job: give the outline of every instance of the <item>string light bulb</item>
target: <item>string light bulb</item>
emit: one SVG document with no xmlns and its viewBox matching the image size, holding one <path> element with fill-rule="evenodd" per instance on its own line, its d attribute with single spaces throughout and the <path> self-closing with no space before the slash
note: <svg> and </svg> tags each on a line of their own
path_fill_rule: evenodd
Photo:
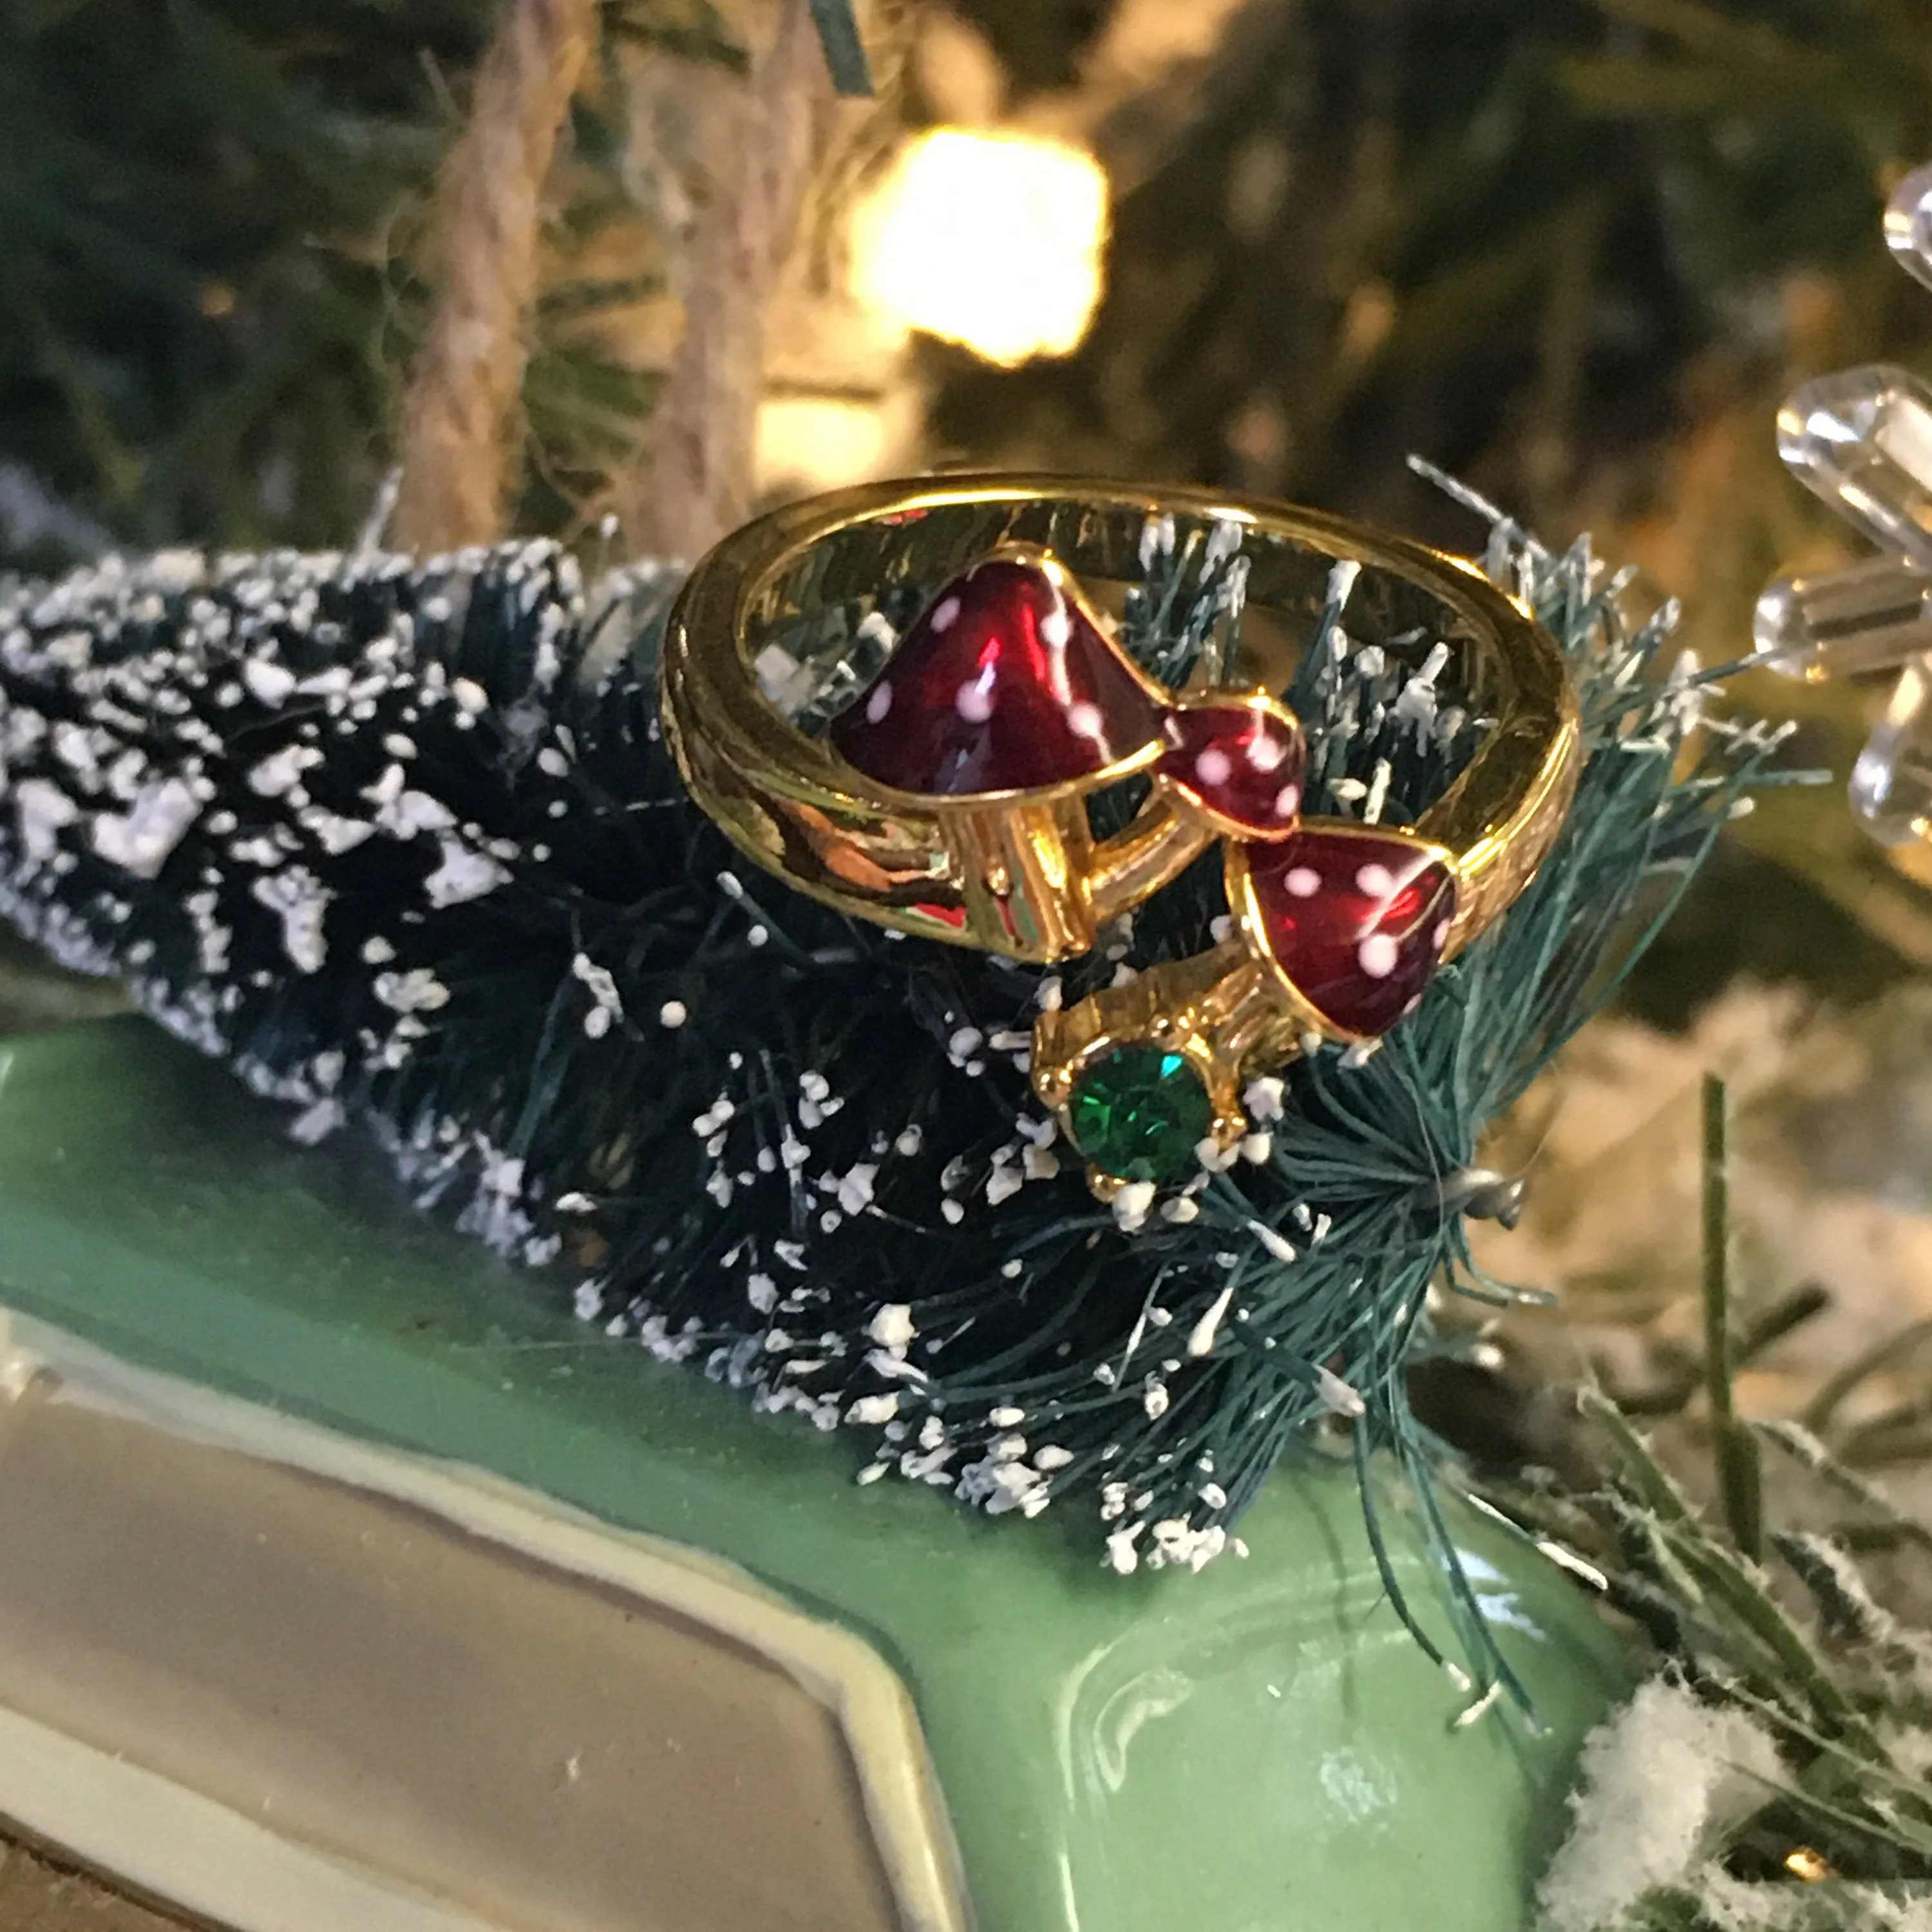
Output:
<svg viewBox="0 0 1932 1932">
<path fill-rule="evenodd" d="M 1084 338 L 1101 296 L 1108 212 L 1108 182 L 1097 161 L 1085 149 L 1058 140 L 1018 133 L 935 128 L 908 145 L 880 189 L 857 214 L 854 238 L 854 290 L 862 303 L 903 326 L 963 345 L 992 364 L 1012 368 L 1034 356 L 1067 355 Z"/>
</svg>

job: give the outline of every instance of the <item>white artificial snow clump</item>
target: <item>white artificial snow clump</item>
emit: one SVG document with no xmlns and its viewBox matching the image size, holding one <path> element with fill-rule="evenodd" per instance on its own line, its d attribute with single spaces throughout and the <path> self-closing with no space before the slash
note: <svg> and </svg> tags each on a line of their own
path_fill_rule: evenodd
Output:
<svg viewBox="0 0 1932 1932">
<path fill-rule="evenodd" d="M 1226 1316 L 1235 1291 L 1232 1281 L 1222 1288 L 1191 1331 L 1187 1344 L 1187 1354 L 1197 1358 L 1209 1355 L 1214 1348 L 1221 1323 Z"/>
<path fill-rule="evenodd" d="M 104 860 L 140 878 L 153 879 L 200 812 L 200 806 L 191 788 L 182 780 L 172 777 L 140 788 L 124 814 L 100 815 L 92 822 L 92 838 L 94 850 Z"/>
<path fill-rule="evenodd" d="M 874 1314 L 866 1332 L 872 1340 L 890 1351 L 902 1353 L 909 1347 L 916 1333 L 909 1305 L 902 1304 L 883 1304 Z"/>
<path fill-rule="evenodd" d="M 440 863 L 424 880 L 424 890 L 431 907 L 439 910 L 484 896 L 509 879 L 508 870 L 487 854 L 477 852 L 454 839 L 446 838 L 440 842 Z"/>
<path fill-rule="evenodd" d="M 1316 1369 L 1316 1390 L 1324 1406 L 1332 1413 L 1351 1419 L 1358 1419 L 1366 1414 L 1366 1402 L 1358 1391 L 1351 1384 L 1323 1365 Z"/>
<path fill-rule="evenodd" d="M 1586 1739 L 1580 1762 L 1580 1790 L 1571 1798 L 1575 1822 L 1538 1889 L 1538 1901 L 1548 1932 L 1605 1932 L 1621 1924 L 1644 1894 L 1659 1887 L 1689 1886 L 1729 1828 L 1767 1800 L 1769 1781 L 1782 1777 L 1776 1748 L 1767 1730 L 1743 1712 L 1708 1708 L 1680 1684 L 1654 1678 Z"/>
<path fill-rule="evenodd" d="M 1115 1194 L 1111 1204 L 1118 1226 L 1125 1233 L 1137 1233 L 1144 1225 L 1154 1204 L 1156 1190 L 1151 1181 L 1134 1181 L 1122 1186 Z"/>
<path fill-rule="evenodd" d="M 584 1032 L 591 1039 L 602 1038 L 625 1016 L 614 975 L 580 951 L 574 956 L 572 964 L 572 976 L 585 985 L 594 1003 L 582 1022 Z M 730 1118 L 732 1110 L 728 1102 L 718 1124 Z M 678 1024 L 661 1016 L 661 1022 L 668 1027 Z"/>
<path fill-rule="evenodd" d="M 298 971 L 308 975 L 321 970 L 327 953 L 323 928 L 326 907 L 334 895 L 304 867 L 293 866 L 255 880 L 250 888 L 252 897 L 280 917 L 284 950 Z"/>
<path fill-rule="evenodd" d="M 21 843 L 30 861 L 44 862 L 53 857 L 58 848 L 56 833 L 79 816 L 79 808 L 56 785 L 46 779 L 34 778 L 20 782 L 14 788 L 14 799 Z"/>
</svg>

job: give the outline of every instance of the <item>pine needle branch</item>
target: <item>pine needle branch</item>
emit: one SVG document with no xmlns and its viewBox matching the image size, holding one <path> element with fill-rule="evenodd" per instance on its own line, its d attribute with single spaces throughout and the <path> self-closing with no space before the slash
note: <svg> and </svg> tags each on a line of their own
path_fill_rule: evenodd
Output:
<svg viewBox="0 0 1932 1932">
<path fill-rule="evenodd" d="M 1735 1362 L 1730 1338 L 1730 1278 L 1726 1101 L 1723 1081 L 1707 1073 L 1702 1089 L 1703 1121 L 1702 1214 L 1706 1384 L 1726 1522 L 1738 1550 L 1751 1563 L 1762 1556 L 1762 1497 L 1756 1437 L 1735 1415 L 1731 1391 Z"/>
<path fill-rule="evenodd" d="M 1568 1498 L 1519 1489 L 1496 1495 L 1504 1514 L 1542 1527 L 1544 1540 L 1582 1544 L 1582 1556 L 1564 1550 L 1565 1567 L 1592 1576 L 1610 1603 L 1636 1621 L 1659 1650 L 1662 1672 L 1594 1741 L 1588 1756 L 1606 1783 L 1580 1798 L 1576 1828 L 1545 1883 L 1550 1922 L 1563 1932 L 1623 1932 L 1631 1925 L 1682 1927 L 1687 1932 L 1779 1928 L 1814 1922 L 1791 1882 L 1829 1876 L 1838 1903 L 1816 1923 L 1882 1924 L 1894 1900 L 1932 1900 L 1932 1798 L 1922 1774 L 1932 1736 L 1932 1634 L 1906 1627 L 1883 1607 L 1849 1551 L 1854 1527 L 1875 1526 L 1904 1545 L 1932 1550 L 1932 1531 L 1902 1511 L 1802 1424 L 1750 1422 L 1737 1414 L 1732 1376 L 1762 1335 L 1787 1333 L 1816 1294 L 1788 1297 L 1748 1331 L 1732 1330 L 1726 1103 L 1722 1082 L 1707 1077 L 1702 1090 L 1704 1357 L 1700 1366 L 1721 1526 L 1711 1523 L 1617 1406 L 1592 1390 L 1580 1398 L 1606 1445 L 1604 1486 L 1594 1496 Z M 1612 1764 L 1642 1765 L 1646 1722 L 1759 1749 L 1762 1762 L 1744 1767 L 1763 1795 L 1684 1840 L 1690 1862 L 1682 1883 L 1655 1882 L 1608 1918 L 1585 1912 L 1579 1900 L 1605 1895 L 1600 1861 L 1616 1834 L 1642 1831 L 1608 1782 Z M 1829 1534 L 1767 1528 L 1760 1445 L 1773 1447 L 1856 1511 Z M 1749 1720 L 1748 1732 L 1726 1732 L 1726 1712 Z M 1714 1786 L 1683 1802 L 1710 1804 Z"/>
</svg>

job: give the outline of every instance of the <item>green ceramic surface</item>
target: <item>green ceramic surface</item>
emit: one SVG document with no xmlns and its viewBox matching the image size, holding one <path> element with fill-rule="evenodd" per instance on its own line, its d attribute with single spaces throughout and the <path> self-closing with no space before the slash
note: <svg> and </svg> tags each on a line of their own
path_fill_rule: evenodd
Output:
<svg viewBox="0 0 1932 1932">
<path fill-rule="evenodd" d="M 1626 1682 L 1619 1651 L 1564 1580 L 1478 1524 L 1466 1525 L 1466 1549 L 1538 1706 L 1540 1736 L 1499 1715 L 1456 1729 L 1459 1699 L 1381 1601 L 1352 1479 L 1340 1472 L 1285 1471 L 1243 1526 L 1252 1556 L 1189 1573 L 1114 1576 L 1099 1567 L 1090 1516 L 988 1521 L 896 1480 L 860 1489 L 849 1447 L 788 1419 L 752 1417 L 736 1397 L 572 1321 L 560 1286 L 511 1269 L 410 1210 L 352 1142 L 302 1150 L 226 1076 L 136 1022 L 121 1019 L 0 1046 L 0 1299 L 120 1353 L 354 1432 L 482 1465 L 615 1522 L 710 1550 L 867 1636 L 912 1684 L 962 1847 L 982 1932 L 1517 1932 L 1535 1872 L 1561 1832 L 1566 1778 L 1580 1739 Z M 1395 1558 L 1408 1592 L 1442 1624 L 1438 1585 L 1418 1542 L 1396 1531 Z"/>
</svg>

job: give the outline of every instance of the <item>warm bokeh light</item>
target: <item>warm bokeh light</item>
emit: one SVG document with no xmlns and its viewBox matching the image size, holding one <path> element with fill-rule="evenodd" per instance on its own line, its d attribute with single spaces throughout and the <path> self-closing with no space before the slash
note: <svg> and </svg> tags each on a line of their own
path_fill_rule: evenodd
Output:
<svg viewBox="0 0 1932 1932">
<path fill-rule="evenodd" d="M 760 490 L 804 495 L 880 476 L 892 466 L 895 426 L 883 399 L 828 396 L 768 395 L 761 404 L 757 421 L 755 470 Z"/>
<path fill-rule="evenodd" d="M 1010 367 L 1039 355 L 1066 355 L 1079 344 L 1100 299 L 1108 206 L 1107 180 L 1094 158 L 1078 146 L 1035 136 L 943 128 L 928 131 L 908 147 L 880 192 L 860 213 L 855 239 L 854 287 L 861 301 L 913 328 L 963 344 L 988 361 Z"/>
</svg>

